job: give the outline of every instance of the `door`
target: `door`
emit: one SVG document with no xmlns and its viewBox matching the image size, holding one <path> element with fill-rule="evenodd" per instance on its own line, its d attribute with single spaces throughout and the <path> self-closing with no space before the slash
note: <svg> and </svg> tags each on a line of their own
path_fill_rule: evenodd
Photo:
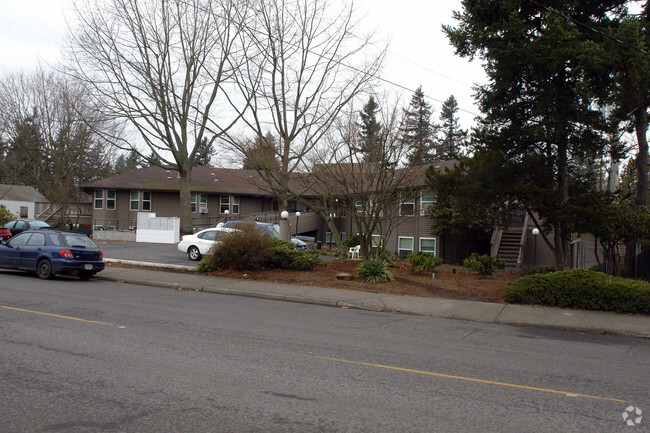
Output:
<svg viewBox="0 0 650 433">
<path fill-rule="evenodd" d="M 43 248 L 45 245 L 45 235 L 42 233 L 33 233 L 24 246 L 20 250 L 18 266 L 20 269 L 31 270 L 36 270 L 37 261 L 43 252 Z"/>
<path fill-rule="evenodd" d="M 12 237 L 5 245 L 0 245 L 0 267 L 7 268 L 17 268 L 19 263 L 19 257 L 31 234 L 32 233 L 23 233 Z"/>
</svg>

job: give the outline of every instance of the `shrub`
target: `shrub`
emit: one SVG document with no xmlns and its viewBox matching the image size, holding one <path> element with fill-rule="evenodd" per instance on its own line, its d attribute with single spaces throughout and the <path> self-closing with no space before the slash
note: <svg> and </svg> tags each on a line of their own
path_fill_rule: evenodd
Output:
<svg viewBox="0 0 650 433">
<path fill-rule="evenodd" d="M 378 253 L 377 258 L 383 260 L 386 264 L 389 267 L 394 265 L 394 263 L 391 253 L 386 250 L 382 250 Z"/>
<path fill-rule="evenodd" d="M 625 313 L 650 314 L 650 283 L 642 281 L 614 277 L 598 272 L 582 269 L 575 269 L 553 273 L 532 275 L 520 278 L 514 281 L 507 286 L 504 297 L 507 302 L 516 303 L 534 304 L 590 310 L 609 311 Z"/>
<path fill-rule="evenodd" d="M 359 234 L 355 233 L 356 234 L 352 234 L 346 238 L 345 245 L 348 248 L 350 248 L 360 244 L 361 242 L 361 237 Z"/>
<path fill-rule="evenodd" d="M 302 270 L 308 270 L 313 269 L 317 266 L 322 263 L 318 252 L 300 249 L 296 249 L 294 244 L 292 242 L 283 240 L 273 239 L 272 245 L 273 247 L 273 256 L 269 266 L 285 269 Z"/>
<path fill-rule="evenodd" d="M 206 255 L 206 262 L 205 267 L 212 270 L 217 269 L 254 270 L 267 266 L 272 260 L 274 254 L 273 245 L 273 238 L 260 234 L 253 225 L 250 228 L 244 227 L 225 236 L 221 242 L 214 245 L 208 255 Z"/>
<path fill-rule="evenodd" d="M 555 268 L 551 266 L 535 266 L 537 267 L 533 267 L 522 269 L 521 274 L 523 276 L 539 274 L 545 274 L 553 272 L 555 272 Z"/>
<path fill-rule="evenodd" d="M 493 273 L 495 269 L 505 269 L 505 262 L 499 259 L 493 258 L 489 255 L 480 255 L 477 253 L 472 253 L 468 258 L 464 259 L 463 266 L 470 268 L 472 270 L 481 274 L 486 274 L 488 275 Z"/>
<path fill-rule="evenodd" d="M 3 207 L 0 207 L 0 225 L 3 225 L 18 218 L 17 216 L 13 214 L 7 209 Z"/>
<path fill-rule="evenodd" d="M 414 252 L 410 254 L 406 257 L 406 261 L 411 264 L 411 272 L 415 272 L 419 273 L 426 272 L 432 273 L 436 267 L 442 265 L 442 259 L 435 256 L 431 253 L 419 251 L 420 252 Z"/>
<path fill-rule="evenodd" d="M 382 259 L 376 258 L 375 259 L 367 260 L 361 263 L 357 268 L 357 276 L 365 281 L 376 283 L 391 281 L 395 279 L 388 269 L 385 262 Z"/>
</svg>

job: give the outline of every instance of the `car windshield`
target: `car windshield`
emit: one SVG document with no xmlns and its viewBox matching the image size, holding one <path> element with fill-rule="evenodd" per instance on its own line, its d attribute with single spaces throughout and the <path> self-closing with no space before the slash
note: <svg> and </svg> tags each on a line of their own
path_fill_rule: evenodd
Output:
<svg viewBox="0 0 650 433">
<path fill-rule="evenodd" d="M 89 248 L 98 249 L 95 243 L 86 236 L 77 234 L 66 234 L 62 234 L 66 246 L 75 248 Z"/>
<path fill-rule="evenodd" d="M 31 221 L 30 224 L 31 227 L 49 227 L 51 226 L 47 223 L 43 221 Z"/>
</svg>

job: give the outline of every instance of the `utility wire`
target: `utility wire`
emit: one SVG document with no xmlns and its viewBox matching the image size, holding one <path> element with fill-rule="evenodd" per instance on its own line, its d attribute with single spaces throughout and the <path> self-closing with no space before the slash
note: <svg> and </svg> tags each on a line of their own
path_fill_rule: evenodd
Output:
<svg viewBox="0 0 650 433">
<path fill-rule="evenodd" d="M 568 21 L 570 21 L 576 24 L 594 32 L 606 38 L 628 47 L 632 49 L 647 55 L 650 54 L 646 51 L 636 46 L 621 40 L 602 31 L 594 28 L 588 25 L 570 17 L 560 12 L 550 8 L 534 0 L 527 0 L 531 3 L 545 10 L 550 13 L 557 15 Z"/>
</svg>

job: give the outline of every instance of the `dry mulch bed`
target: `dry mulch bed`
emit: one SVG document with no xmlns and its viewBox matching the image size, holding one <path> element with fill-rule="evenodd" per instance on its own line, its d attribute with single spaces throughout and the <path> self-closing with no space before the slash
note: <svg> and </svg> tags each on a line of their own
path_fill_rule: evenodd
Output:
<svg viewBox="0 0 650 433">
<path fill-rule="evenodd" d="M 411 274 L 410 263 L 398 262 L 390 270 L 395 278 L 395 282 L 377 283 L 370 283 L 357 280 L 344 280 L 335 278 L 340 273 L 354 274 L 356 268 L 361 262 L 357 260 L 336 259 L 326 261 L 315 269 L 308 271 L 297 271 L 273 269 L 267 269 L 255 271 L 244 271 L 224 270 L 211 272 L 210 275 L 234 278 L 241 278 L 291 284 L 335 288 L 391 294 L 454 299 L 470 299 L 503 303 L 503 294 L 508 283 L 519 276 L 518 272 L 498 271 L 491 275 L 480 275 L 464 268 L 445 265 L 437 268 L 434 277 L 430 274 Z"/>
</svg>

